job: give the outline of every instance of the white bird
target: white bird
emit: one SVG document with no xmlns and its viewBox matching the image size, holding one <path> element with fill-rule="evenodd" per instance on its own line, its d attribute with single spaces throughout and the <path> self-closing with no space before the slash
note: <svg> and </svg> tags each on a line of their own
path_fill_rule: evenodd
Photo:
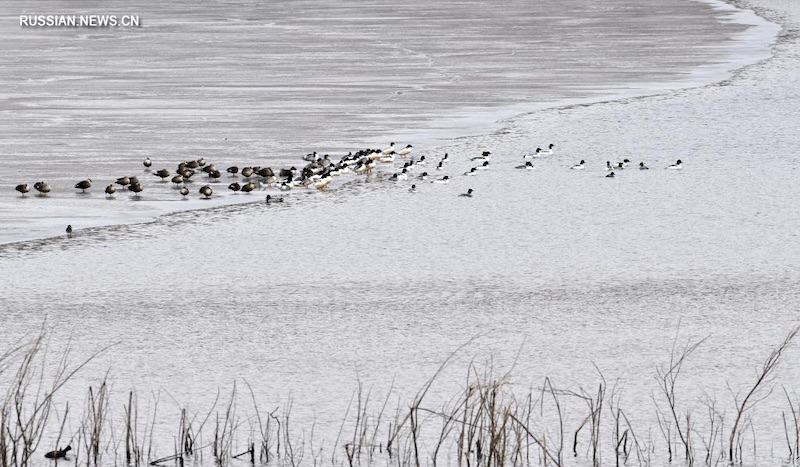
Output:
<svg viewBox="0 0 800 467">
<path fill-rule="evenodd" d="M 405 157 L 412 152 L 412 145 L 410 144 L 404 148 L 397 152 L 397 153 L 399 156 L 404 158 Z"/>
<path fill-rule="evenodd" d="M 671 169 L 682 169 L 682 162 L 680 159 L 676 161 L 676 163 L 671 165 L 666 168 Z"/>
<path fill-rule="evenodd" d="M 395 152 L 394 142 L 391 142 L 389 147 L 385 148 L 382 152 L 383 155 L 387 155 L 394 154 Z"/>
<path fill-rule="evenodd" d="M 489 161 L 484 161 L 482 165 L 476 167 L 477 170 L 488 170 L 489 166 Z"/>
<path fill-rule="evenodd" d="M 645 166 L 644 162 L 640 162 L 639 167 L 640 170 L 647 170 L 650 168 L 646 166 Z"/>
<path fill-rule="evenodd" d="M 539 151 L 540 154 L 543 155 L 552 155 L 553 153 L 553 149 L 555 145 L 551 143 L 548 148 L 549 149 Z"/>
<path fill-rule="evenodd" d="M 449 182 L 449 176 L 446 176 L 446 175 L 440 179 L 438 179 L 431 181 L 431 183 L 444 184 L 450 183 Z"/>
<path fill-rule="evenodd" d="M 585 161 L 581 159 L 580 163 L 571 167 L 572 170 L 584 170 L 585 168 Z"/>
<path fill-rule="evenodd" d="M 537 158 L 541 157 L 541 148 L 537 148 L 533 153 L 527 153 L 523 154 L 523 159 L 526 159 Z"/>
<path fill-rule="evenodd" d="M 469 171 L 464 173 L 463 175 L 468 176 L 473 176 L 477 175 L 477 169 L 478 168 L 474 167 L 469 170 Z"/>
</svg>

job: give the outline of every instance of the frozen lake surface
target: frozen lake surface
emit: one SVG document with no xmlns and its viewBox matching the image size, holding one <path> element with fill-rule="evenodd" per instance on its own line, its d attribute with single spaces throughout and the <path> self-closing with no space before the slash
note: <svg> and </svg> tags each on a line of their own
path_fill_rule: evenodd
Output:
<svg viewBox="0 0 800 467">
<path fill-rule="evenodd" d="M 703 394 L 713 394 L 732 412 L 730 389 L 744 387 L 768 353 L 798 321 L 800 262 L 798 183 L 800 52 L 797 6 L 777 0 L 754 1 L 760 13 L 784 28 L 723 4 L 676 0 L 649 6 L 634 2 L 407 2 L 401 7 L 382 2 L 242 4 L 209 7 L 177 2 L 108 7 L 102 12 L 142 15 L 140 29 L 24 29 L 16 24 L 19 13 L 71 13 L 54 1 L 32 9 L 21 1 L 0 5 L 4 51 L 0 108 L 0 207 L 1 345 L 8 347 L 44 324 L 56 350 L 70 339 L 77 358 L 113 343 L 60 394 L 79 407 L 86 389 L 108 373 L 119 407 L 128 390 L 162 392 L 164 455 L 170 454 L 178 404 L 203 411 L 235 382 L 248 381 L 264 406 L 276 407 L 293 397 L 295 424 L 307 428 L 316 420 L 316 438 L 330 450 L 358 380 L 382 398 L 395 378 L 392 393 L 405 404 L 448 356 L 466 342 L 434 387 L 432 400 L 445 400 L 460 390 L 469 361 L 490 362 L 500 371 L 512 368 L 515 389 L 537 388 L 546 375 L 562 387 L 594 386 L 597 368 L 624 389 L 623 405 L 642 428 L 658 430 L 651 398 L 656 367 L 668 360 L 672 341 L 709 337 L 686 364 L 682 392 L 686 407 L 703 413 Z M 300 166 L 300 157 L 313 150 L 339 157 L 353 149 L 385 146 L 392 140 L 433 161 L 450 154 L 445 170 L 416 168 L 454 179 L 445 186 L 422 181 L 391 182 L 392 164 L 383 164 L 375 177 L 340 176 L 327 191 L 292 189 L 283 205 L 264 205 L 264 194 L 223 194 L 233 177 L 223 176 L 211 200 L 200 200 L 195 182 L 188 200 L 144 170 L 140 161 L 149 155 L 159 169 L 202 156 L 217 164 Z M 779 391 L 757 408 L 759 466 L 787 456 L 780 416 L 786 405 Z M 106 200 L 101 188 L 122 175 L 137 175 L 147 183 L 139 201 L 122 191 Z M 791 348 L 775 382 L 797 391 L 799 351 Z M 18 196 L 13 186 L 45 179 L 54 187 L 49 197 Z M 523 153 L 555 143 L 554 155 L 533 159 L 534 171 L 518 170 Z M 628 168 L 606 179 L 605 163 L 626 160 L 651 166 L 646 172 Z M 490 167 L 473 178 L 461 175 L 477 164 L 469 159 L 491 150 Z M 71 186 L 89 176 L 96 182 L 89 195 L 78 194 Z M 96 8 L 93 1 L 70 4 L 77 14 Z M 62 235 L 67 223 L 77 227 L 73 239 Z M 683 170 L 665 169 L 681 158 Z M 569 170 L 584 159 L 586 170 Z M 472 187 L 474 197 L 458 197 Z"/>
</svg>

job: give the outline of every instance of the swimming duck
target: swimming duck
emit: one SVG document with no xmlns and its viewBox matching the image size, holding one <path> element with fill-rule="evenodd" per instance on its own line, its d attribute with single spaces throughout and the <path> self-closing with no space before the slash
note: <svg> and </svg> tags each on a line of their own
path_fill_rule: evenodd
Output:
<svg viewBox="0 0 800 467">
<path fill-rule="evenodd" d="M 514 168 L 519 169 L 532 170 L 535 168 L 532 162 L 530 161 L 526 161 L 526 163 L 522 165 L 517 166 Z"/>
<path fill-rule="evenodd" d="M 613 171 L 611 172 L 605 176 L 608 178 L 613 178 L 615 177 L 615 173 Z"/>
<path fill-rule="evenodd" d="M 472 197 L 473 189 L 469 188 L 466 193 L 463 193 L 458 196 L 463 197 Z"/>
<path fill-rule="evenodd" d="M 671 169 L 682 169 L 682 162 L 680 159 L 676 161 L 676 163 L 671 165 L 666 168 Z"/>
<path fill-rule="evenodd" d="M 541 157 L 541 148 L 537 148 L 533 153 L 527 153 L 523 154 L 523 159 L 528 159 Z"/>
<path fill-rule="evenodd" d="M 268 194 L 265 199 L 266 203 L 267 204 L 280 203 L 284 202 L 284 198 L 282 197 L 276 198 L 270 197 L 272 196 Z"/>
<path fill-rule="evenodd" d="M 649 168 L 642 162 L 640 162 L 639 167 L 640 170 L 648 170 Z"/>
<path fill-rule="evenodd" d="M 487 160 L 488 161 L 484 161 L 482 165 L 476 167 L 477 170 L 488 170 L 489 166 L 489 161 Z"/>
<path fill-rule="evenodd" d="M 429 176 L 428 172 L 423 172 L 418 176 L 416 177 L 417 179 L 422 180 L 427 180 L 428 176 Z"/>
<path fill-rule="evenodd" d="M 571 167 L 572 170 L 584 170 L 585 168 L 585 161 L 581 159 L 580 163 Z"/>
<path fill-rule="evenodd" d="M 468 171 L 463 174 L 465 176 L 476 176 L 478 172 L 476 167 L 473 167 Z"/>
<path fill-rule="evenodd" d="M 72 237 L 73 229 L 71 225 L 68 225 L 65 230 L 69 239 Z M 51 457 L 54 458 L 64 457 L 66 450 L 67 450 L 71 449 L 68 447 L 61 456 L 55 457 Z M 48 454 L 54 453 L 57 451 L 53 451 L 50 453 L 45 454 L 45 458 L 46 456 L 47 458 Z"/>
<path fill-rule="evenodd" d="M 445 184 L 449 183 L 449 176 L 445 175 L 445 176 L 439 179 L 433 180 L 432 179 L 431 183 L 443 184 Z"/>
<path fill-rule="evenodd" d="M 555 145 L 551 143 L 550 145 L 549 143 L 548 149 L 538 151 L 540 155 L 552 155 L 553 153 L 553 149 Z"/>
<path fill-rule="evenodd" d="M 391 142 L 389 146 L 390 147 L 385 148 L 382 152 L 383 155 L 387 155 L 394 154 L 395 152 L 394 142 Z"/>
<path fill-rule="evenodd" d="M 416 185 L 414 184 L 412 184 L 408 191 L 412 193 L 416 193 L 417 192 Z"/>
<path fill-rule="evenodd" d="M 491 153 L 488 151 L 484 151 L 481 156 L 474 157 L 469 160 L 473 161 L 489 161 Z"/>
</svg>

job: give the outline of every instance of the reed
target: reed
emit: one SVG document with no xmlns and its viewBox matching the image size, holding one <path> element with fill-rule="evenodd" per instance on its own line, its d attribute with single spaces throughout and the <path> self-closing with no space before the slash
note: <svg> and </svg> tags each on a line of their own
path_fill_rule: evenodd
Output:
<svg viewBox="0 0 800 467">
<path fill-rule="evenodd" d="M 492 363 L 468 362 L 460 390 L 446 398 L 438 386 L 457 351 L 450 355 L 409 401 L 391 404 L 395 380 L 386 396 L 379 398 L 357 377 L 356 386 L 332 447 L 316 441 L 317 423 L 296 429 L 293 397 L 266 413 L 249 383 L 245 382 L 251 404 L 242 405 L 237 383 L 223 402 L 219 393 L 208 411 L 197 412 L 177 402 L 173 423 L 166 423 L 159 409 L 160 393 L 151 394 L 147 410 L 139 410 L 140 399 L 135 391 L 126 392 L 118 409 L 107 376 L 88 389 L 82 409 L 77 413 L 72 405 L 56 406 L 55 393 L 92 359 L 71 366 L 68 349 L 52 362 L 48 362 L 44 333 L 0 355 L 0 374 L 5 379 L 6 393 L 0 408 L 0 467 L 26 467 L 41 459 L 41 452 L 75 444 L 68 461 L 89 467 L 122 463 L 127 466 L 205 464 L 206 456 L 219 467 L 244 462 L 297 467 L 303 465 L 419 467 L 423 466 L 502 467 L 587 465 L 652 465 L 653 460 L 680 461 L 684 466 L 752 463 L 764 449 L 753 422 L 758 404 L 773 393 L 778 365 L 800 330 L 797 326 L 767 355 L 750 385 L 732 393 L 730 403 L 707 394 L 698 407 L 682 395 L 679 384 L 696 351 L 705 339 L 679 346 L 677 335 L 666 362 L 654 369 L 656 388 L 652 395 L 656 427 L 631 422 L 618 381 L 609 382 L 597 366 L 593 381 L 570 389 L 546 377 L 538 386 L 519 391 L 514 385 L 514 367 L 499 372 Z M 782 387 L 784 409 L 781 413 L 787 463 L 796 466 L 800 457 L 800 401 L 791 388 Z M 156 427 L 173 427 L 168 452 L 162 435 L 156 435 Z M 55 443 L 42 446 L 43 438 Z M 80 421 L 74 430 L 70 420 Z M 633 407 L 641 415 L 642 407 Z"/>
</svg>

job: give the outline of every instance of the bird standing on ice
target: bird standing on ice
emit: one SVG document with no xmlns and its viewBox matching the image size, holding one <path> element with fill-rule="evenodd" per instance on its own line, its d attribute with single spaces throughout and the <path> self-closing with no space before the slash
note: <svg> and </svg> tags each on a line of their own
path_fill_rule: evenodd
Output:
<svg viewBox="0 0 800 467">
<path fill-rule="evenodd" d="M 412 152 L 412 147 L 414 147 L 410 144 L 409 143 L 406 147 L 397 152 L 397 153 L 400 157 L 404 158 L 409 154 Z"/>
</svg>

